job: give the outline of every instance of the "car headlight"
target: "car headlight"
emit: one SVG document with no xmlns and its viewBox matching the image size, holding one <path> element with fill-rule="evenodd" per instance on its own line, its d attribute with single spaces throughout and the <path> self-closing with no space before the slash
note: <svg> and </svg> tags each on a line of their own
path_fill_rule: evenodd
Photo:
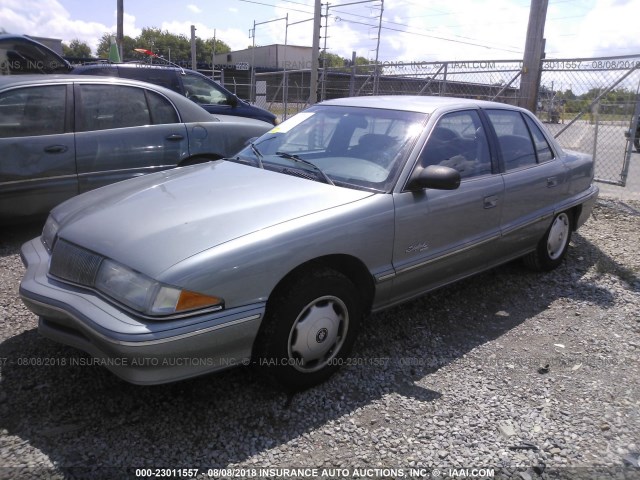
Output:
<svg viewBox="0 0 640 480">
<path fill-rule="evenodd" d="M 223 303 L 221 298 L 202 294 L 165 285 L 130 269 L 111 260 L 105 259 L 102 263 L 96 276 L 95 288 L 106 295 L 141 313 L 152 316 L 173 316 L 203 309 L 222 309 Z"/>
<path fill-rule="evenodd" d="M 51 253 L 53 249 L 54 242 L 59 228 L 59 225 L 52 215 L 49 215 L 45 223 L 41 236 L 41 240 L 46 249 Z"/>
</svg>

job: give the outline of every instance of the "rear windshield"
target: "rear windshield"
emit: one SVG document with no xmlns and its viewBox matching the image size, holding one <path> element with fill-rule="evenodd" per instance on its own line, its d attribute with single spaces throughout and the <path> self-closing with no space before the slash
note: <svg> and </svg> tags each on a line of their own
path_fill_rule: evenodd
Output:
<svg viewBox="0 0 640 480">
<path fill-rule="evenodd" d="M 4 38 L 0 40 L 0 74 L 4 75 L 27 74 L 43 74 L 68 73 L 70 69 L 68 64 L 59 56 L 55 52 L 44 46 L 26 39 L 16 38 Z"/>
</svg>

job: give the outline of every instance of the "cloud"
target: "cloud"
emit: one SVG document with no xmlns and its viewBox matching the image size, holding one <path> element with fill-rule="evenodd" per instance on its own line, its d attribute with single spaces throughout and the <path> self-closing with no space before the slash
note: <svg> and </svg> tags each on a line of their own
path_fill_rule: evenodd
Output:
<svg viewBox="0 0 640 480">
<path fill-rule="evenodd" d="M 5 0 L 0 10 L 1 28 L 4 28 L 7 32 L 21 34 L 25 33 L 30 35 L 54 38 L 59 38 L 67 43 L 76 38 L 88 44 L 94 53 L 103 34 L 116 31 L 116 10 L 113 11 L 113 25 L 108 25 L 98 22 L 90 22 L 78 20 L 72 20 L 69 12 L 56 0 Z M 125 13 L 123 17 L 124 30 L 126 35 L 134 37 L 140 34 L 141 30 L 135 26 L 136 17 Z"/>
<path fill-rule="evenodd" d="M 428 9 L 415 5 L 403 8 L 385 10 L 385 19 L 396 23 L 384 22 L 382 42 L 386 52 L 395 52 L 397 60 L 407 61 L 480 60 L 522 58 L 528 16 L 528 7 L 523 7 L 506 0 L 486 0 L 482 3 L 471 0 L 460 0 L 456 2 L 441 0 L 430 1 Z M 395 30 L 406 30 L 406 34 Z"/>
<path fill-rule="evenodd" d="M 431 0 L 427 2 L 386 0 L 380 42 L 380 59 L 390 61 L 420 61 L 522 59 L 529 13 L 529 3 L 511 0 L 457 0 Z M 578 5 L 573 2 L 553 2 L 549 5 L 545 31 L 547 58 L 568 58 L 634 54 L 640 53 L 640 36 L 636 33 L 637 21 L 640 16 L 640 0 L 593 0 L 587 4 Z M 0 8 L 0 28 L 12 33 L 25 33 L 39 36 L 59 38 L 66 42 L 76 38 L 88 43 L 94 52 L 104 32 L 116 32 L 116 11 L 102 8 L 102 21 L 74 20 L 60 0 L 2 0 Z M 327 23 L 327 46 L 329 52 L 349 58 L 352 51 L 366 58 L 374 58 L 377 40 L 377 19 L 380 3 L 331 6 Z M 197 35 L 205 40 L 214 36 L 213 22 L 205 20 L 204 11 L 193 2 L 186 7 L 176 6 L 174 12 L 168 8 L 154 19 L 170 19 L 150 25 L 148 16 L 124 14 L 124 34 L 133 37 L 139 35 L 143 26 L 157 26 L 172 33 L 190 36 L 189 16 L 198 15 Z M 259 22 L 283 18 L 288 14 L 289 27 L 287 33 L 288 44 L 310 46 L 312 41 L 313 0 L 300 0 L 294 3 L 281 1 L 270 13 L 254 18 Z M 216 28 L 216 38 L 223 40 L 233 49 L 244 49 L 254 41 L 247 35 L 253 18 L 246 17 L 246 27 L 230 27 L 231 19 L 238 21 L 238 12 L 246 12 L 244 3 L 227 7 L 220 19 L 227 16 L 226 28 Z M 259 25 L 256 29 L 256 45 L 285 43 L 285 20 Z"/>
<path fill-rule="evenodd" d="M 209 39 L 214 37 L 225 42 L 230 46 L 232 50 L 246 49 L 251 42 L 246 31 L 231 28 L 229 29 L 212 28 L 202 23 L 194 23 L 190 21 L 173 21 L 171 22 L 164 22 L 160 25 L 161 30 L 166 30 L 177 35 L 183 34 L 189 39 L 191 35 L 191 25 L 196 26 L 196 35 L 202 39 Z"/>
<path fill-rule="evenodd" d="M 558 18 L 547 22 L 545 33 L 547 40 L 546 50 L 551 57 L 558 58 L 593 57 L 613 55 L 637 54 L 640 50 L 640 37 L 637 32 L 637 21 L 640 16 L 640 2 L 636 1 L 604 0 L 597 0 L 594 6 L 588 11 L 578 11 L 585 14 L 575 22 L 571 23 L 571 12 L 554 9 L 551 18 Z"/>
</svg>

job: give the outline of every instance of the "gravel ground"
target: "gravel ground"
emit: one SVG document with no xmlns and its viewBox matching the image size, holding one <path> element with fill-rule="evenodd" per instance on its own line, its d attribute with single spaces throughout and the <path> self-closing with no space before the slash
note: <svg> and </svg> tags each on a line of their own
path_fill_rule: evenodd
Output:
<svg viewBox="0 0 640 480">
<path fill-rule="evenodd" d="M 550 274 L 531 273 L 516 261 L 367 319 L 349 364 L 327 383 L 291 397 L 263 383 L 254 370 L 242 368 L 170 385 L 142 387 L 126 384 L 99 366 L 69 366 L 71 359 L 89 359 L 75 350 L 38 337 L 37 321 L 16 296 L 23 269 L 18 253 L 21 242 L 38 234 L 37 225 L 0 233 L 0 467 L 0 478 L 135 477 L 135 472 L 121 467 L 200 468 L 199 477 L 206 478 L 206 473 L 251 476 L 251 468 L 264 476 L 292 478 L 286 469 L 260 473 L 259 468 L 314 468 L 318 471 L 294 472 L 299 477 L 397 477 L 413 475 L 455 477 L 484 473 L 457 469 L 492 468 L 497 476 L 527 480 L 541 478 L 639 478 L 640 424 L 640 202 L 600 200 L 590 221 L 575 235 L 565 264 Z M 235 472 L 206 471 L 226 468 L 241 469 Z"/>
</svg>

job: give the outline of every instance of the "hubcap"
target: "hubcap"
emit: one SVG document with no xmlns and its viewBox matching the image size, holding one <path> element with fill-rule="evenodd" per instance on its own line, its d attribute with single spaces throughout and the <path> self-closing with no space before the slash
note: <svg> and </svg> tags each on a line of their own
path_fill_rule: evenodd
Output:
<svg viewBox="0 0 640 480">
<path fill-rule="evenodd" d="M 548 255 L 551 260 L 557 260 L 563 253 L 570 230 L 568 215 L 562 213 L 556 217 L 550 229 L 547 241 L 547 251 Z"/>
<path fill-rule="evenodd" d="M 324 296 L 313 301 L 306 306 L 295 321 L 289 336 L 288 347 L 288 356 L 293 367 L 302 372 L 308 373 L 320 370 L 328 364 L 339 352 L 347 335 L 349 318 L 347 307 L 341 299 L 333 296 Z"/>
</svg>

